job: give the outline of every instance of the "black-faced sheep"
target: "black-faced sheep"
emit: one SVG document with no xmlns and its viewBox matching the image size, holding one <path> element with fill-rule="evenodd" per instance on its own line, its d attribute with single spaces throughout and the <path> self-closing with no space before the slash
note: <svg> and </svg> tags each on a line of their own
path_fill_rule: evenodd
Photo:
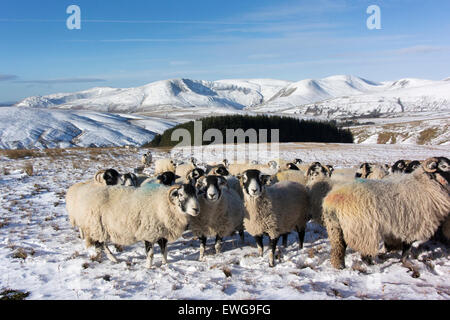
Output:
<svg viewBox="0 0 450 320">
<path fill-rule="evenodd" d="M 192 218 L 189 226 L 194 235 L 200 238 L 200 260 L 203 260 L 207 237 L 215 236 L 215 248 L 217 254 L 221 251 L 221 244 L 223 237 L 231 235 L 237 230 L 243 237 L 243 226 L 244 208 L 242 200 L 236 192 L 228 187 L 227 181 L 224 177 L 216 175 L 208 175 L 200 178 L 197 182 L 196 186 L 199 191 L 199 200 L 201 213 L 197 216 Z"/>
<path fill-rule="evenodd" d="M 269 256 L 269 265 L 274 267 L 274 259 L 276 247 L 278 240 L 281 235 L 289 233 L 296 228 L 299 236 L 299 248 L 302 248 L 305 232 L 307 213 L 309 205 L 309 201 L 307 191 L 303 185 L 293 182 L 285 181 L 277 183 L 271 186 L 266 185 L 271 176 L 262 174 L 259 170 L 247 170 L 239 177 L 244 191 L 244 204 L 246 209 L 244 219 L 244 226 L 248 233 L 255 237 L 258 248 L 259 254 L 263 255 L 263 234 L 269 235 L 271 249 Z"/>
<path fill-rule="evenodd" d="M 86 245 L 89 246 L 94 244 L 103 248 L 108 258 L 112 261 L 117 261 L 108 248 L 107 243 L 111 242 L 117 245 L 130 245 L 140 241 L 144 241 L 147 255 L 146 267 L 151 267 L 153 260 L 153 246 L 155 242 L 160 245 L 164 263 L 167 263 L 167 242 L 172 242 L 180 237 L 189 221 L 189 217 L 198 215 L 200 211 L 196 189 L 189 184 L 170 187 L 157 184 L 148 184 L 139 188 L 119 186 L 103 186 L 91 183 L 79 183 L 70 187 L 66 196 L 66 206 L 72 225 L 82 229 L 86 239 Z"/>
</svg>

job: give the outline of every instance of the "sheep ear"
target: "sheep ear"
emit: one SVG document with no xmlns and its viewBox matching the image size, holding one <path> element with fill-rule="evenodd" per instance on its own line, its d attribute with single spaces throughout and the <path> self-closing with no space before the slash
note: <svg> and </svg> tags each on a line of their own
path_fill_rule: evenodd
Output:
<svg viewBox="0 0 450 320">
<path fill-rule="evenodd" d="M 261 182 L 263 185 L 267 185 L 269 183 L 271 176 L 269 175 L 263 174 L 260 176 Z"/>
<path fill-rule="evenodd" d="M 179 189 L 181 188 L 180 186 L 176 186 L 171 188 L 168 193 L 169 197 L 169 199 L 170 203 L 175 204 L 174 201 L 179 195 Z"/>
<path fill-rule="evenodd" d="M 219 184 L 220 187 L 223 187 L 227 186 L 227 180 L 221 176 L 218 176 Z"/>
</svg>

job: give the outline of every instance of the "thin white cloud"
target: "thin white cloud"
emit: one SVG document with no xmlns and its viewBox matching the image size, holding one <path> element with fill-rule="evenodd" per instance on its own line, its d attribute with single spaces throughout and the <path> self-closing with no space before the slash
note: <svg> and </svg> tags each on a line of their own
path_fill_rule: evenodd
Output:
<svg viewBox="0 0 450 320">
<path fill-rule="evenodd" d="M 97 78 L 61 78 L 59 79 L 44 79 L 30 80 L 26 80 L 16 81 L 17 83 L 32 84 L 53 84 L 74 83 L 85 83 L 104 82 L 108 80 Z"/>
<path fill-rule="evenodd" d="M 243 20 L 254 21 L 260 21 L 287 19 L 300 16 L 315 14 L 319 14 L 332 11 L 344 10 L 349 8 L 349 6 L 345 1 L 339 0 L 315 0 L 317 1 L 301 2 L 292 2 L 288 4 L 270 6 L 251 12 L 246 13 L 242 16 Z"/>
<path fill-rule="evenodd" d="M 419 45 L 403 48 L 398 49 L 390 51 L 392 53 L 402 55 L 408 54 L 425 53 L 437 52 L 445 50 L 445 48 L 441 46 L 440 46 Z"/>
</svg>

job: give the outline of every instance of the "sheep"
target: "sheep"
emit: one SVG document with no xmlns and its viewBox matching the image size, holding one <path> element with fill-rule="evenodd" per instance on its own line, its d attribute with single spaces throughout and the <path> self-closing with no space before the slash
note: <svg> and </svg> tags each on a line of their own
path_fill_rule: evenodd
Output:
<svg viewBox="0 0 450 320">
<path fill-rule="evenodd" d="M 237 230 L 241 236 L 241 240 L 243 240 L 243 226 L 244 208 L 242 200 L 236 192 L 232 189 L 228 188 L 227 181 L 224 177 L 217 175 L 208 175 L 197 179 L 196 187 L 199 191 L 200 215 L 191 219 L 189 226 L 194 235 L 200 238 L 200 254 L 199 259 L 203 261 L 207 237 L 211 236 L 215 236 L 215 250 L 218 254 L 221 250 L 221 245 L 223 237 L 233 234 Z"/>
<path fill-rule="evenodd" d="M 403 173 L 407 166 L 407 160 L 399 160 L 395 162 L 390 169 L 390 173 Z"/>
<path fill-rule="evenodd" d="M 415 170 L 420 167 L 421 163 L 420 161 L 416 160 L 414 160 L 409 163 L 404 170 L 404 173 L 409 174 L 413 172 Z"/>
<path fill-rule="evenodd" d="M 200 209 L 195 188 L 188 184 L 169 187 L 157 184 L 148 184 L 144 187 L 138 188 L 119 186 L 103 186 L 87 182 L 75 184 L 69 188 L 66 197 L 66 207 L 72 225 L 80 227 L 85 235 L 87 248 L 94 244 L 98 247 L 102 247 L 108 258 L 114 262 L 118 262 L 108 248 L 107 243 L 111 242 L 118 245 L 130 245 L 140 241 L 144 241 L 147 258 L 145 267 L 150 268 L 153 262 L 153 245 L 157 242 L 161 248 L 161 252 L 163 256 L 163 263 L 167 263 L 167 243 L 174 241 L 181 236 L 191 217 L 198 216 Z"/>
<path fill-rule="evenodd" d="M 229 174 L 229 172 L 225 165 L 221 164 L 208 168 L 210 169 L 205 173 L 208 175 L 218 175 L 223 177 L 226 179 L 228 187 L 231 189 L 235 190 L 242 200 L 243 198 L 243 194 L 242 189 L 240 185 L 239 179 Z"/>
<path fill-rule="evenodd" d="M 114 169 L 109 168 L 111 169 L 102 170 L 98 171 L 94 176 L 94 181 L 99 184 L 102 185 L 113 185 L 122 184 L 124 183 L 122 175 Z"/>
<path fill-rule="evenodd" d="M 126 186 L 132 186 L 137 187 L 138 185 L 138 178 L 136 174 L 132 173 L 127 173 L 122 176 L 123 178 L 123 185 Z"/>
<path fill-rule="evenodd" d="M 386 170 L 385 166 L 381 165 L 367 163 L 363 163 L 359 168 L 355 174 L 355 178 L 372 179 L 382 179 L 388 175 L 390 173 Z"/>
<path fill-rule="evenodd" d="M 188 183 L 192 185 L 195 185 L 196 182 L 200 177 L 205 175 L 205 171 L 201 168 L 197 167 L 193 169 L 189 171 L 188 171 L 184 177 L 181 177 L 177 176 L 176 184 Z"/>
<path fill-rule="evenodd" d="M 373 180 L 357 179 L 355 182 L 334 187 L 325 198 L 323 204 L 323 212 L 325 223 L 331 243 L 331 264 L 336 268 L 345 268 L 345 250 L 347 245 L 356 251 L 360 252 L 364 261 L 370 262 L 371 258 L 377 254 L 379 241 L 395 239 L 403 243 L 402 262 L 405 263 L 410 251 L 412 242 L 429 239 L 448 215 L 450 210 L 450 200 L 448 188 L 450 169 L 450 161 L 446 158 L 430 158 L 411 174 L 394 176 L 379 180 Z"/>
<path fill-rule="evenodd" d="M 172 159 L 168 158 L 162 158 L 164 159 L 159 159 L 155 161 L 155 168 L 154 172 L 156 175 L 165 172 L 170 171 L 175 172 L 175 167 L 176 167 L 175 163 Z"/>
<path fill-rule="evenodd" d="M 278 170 L 278 166 L 276 162 L 274 161 L 270 161 L 266 164 L 244 163 L 239 163 L 229 164 L 227 168 L 230 174 L 234 176 L 237 176 L 249 169 L 258 170 L 265 173 L 272 174 L 276 173 Z"/>
<path fill-rule="evenodd" d="M 271 161 L 276 162 L 280 169 L 281 168 L 285 168 L 288 163 L 291 163 L 295 165 L 299 165 L 303 163 L 303 161 L 302 160 L 297 158 L 292 161 L 288 161 L 284 159 L 280 158 L 277 159 L 275 159 Z"/>
<path fill-rule="evenodd" d="M 309 213 L 308 217 L 320 225 L 324 225 L 322 210 L 322 204 L 323 200 L 331 189 L 337 182 L 331 179 L 330 176 L 331 175 L 328 167 L 321 166 L 323 168 L 318 169 L 317 165 L 313 164 L 308 172 L 310 173 L 306 186 L 308 191 L 310 202 Z"/>
<path fill-rule="evenodd" d="M 274 267 L 274 256 L 278 240 L 281 235 L 290 233 L 294 228 L 298 231 L 299 250 L 303 247 L 306 223 L 307 212 L 309 204 L 309 200 L 306 188 L 302 185 L 294 182 L 285 181 L 277 183 L 271 186 L 266 186 L 270 176 L 262 173 L 258 170 L 249 169 L 245 171 L 239 177 L 244 193 L 244 203 L 245 209 L 244 226 L 248 233 L 255 237 L 260 257 L 263 253 L 263 234 L 269 235 L 271 249 L 269 256 L 269 266 Z"/>
<path fill-rule="evenodd" d="M 143 154 L 141 158 L 141 162 L 144 167 L 147 167 L 151 165 L 152 160 L 152 156 L 150 151 L 146 152 L 148 153 Z"/>
<path fill-rule="evenodd" d="M 306 177 L 309 183 L 313 183 L 316 179 L 320 179 L 323 177 L 331 177 L 332 173 L 328 166 L 324 166 L 319 162 L 314 162 L 309 166 L 307 170 Z"/>
<path fill-rule="evenodd" d="M 197 160 L 191 156 L 190 163 L 184 163 L 176 166 L 175 172 L 178 176 L 182 177 L 186 177 L 187 174 L 194 169 L 197 168 Z"/>
<path fill-rule="evenodd" d="M 288 181 L 295 182 L 300 184 L 305 185 L 307 181 L 307 176 L 305 176 L 304 172 L 299 170 L 285 170 L 283 171 L 277 172 L 276 174 L 272 176 L 272 178 L 271 183 L 275 183 L 284 181 Z"/>
</svg>

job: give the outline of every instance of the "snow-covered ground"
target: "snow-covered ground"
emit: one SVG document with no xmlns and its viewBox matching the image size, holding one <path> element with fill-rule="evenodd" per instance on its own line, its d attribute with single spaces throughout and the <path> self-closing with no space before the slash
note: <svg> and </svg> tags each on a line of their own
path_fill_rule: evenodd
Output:
<svg viewBox="0 0 450 320">
<path fill-rule="evenodd" d="M 222 254 L 213 255 L 213 239 L 209 239 L 205 262 L 199 262 L 199 241 L 192 238 L 189 232 L 169 246 L 169 265 L 162 265 L 158 247 L 155 251 L 155 266 L 151 269 L 145 269 L 144 247 L 142 243 L 131 246 L 115 256 L 121 261 L 115 265 L 104 257 L 101 263 L 92 258 L 94 251 L 85 249 L 75 230 L 70 226 L 65 209 L 65 191 L 73 183 L 91 178 L 98 169 L 110 167 L 126 172 L 139 165 L 140 155 L 124 148 L 106 149 L 68 149 L 61 154 L 25 159 L 10 159 L 0 152 L 0 292 L 7 288 L 30 292 L 29 299 L 327 299 L 450 299 L 450 276 L 449 249 L 438 243 L 429 241 L 413 249 L 414 262 L 421 276 L 417 278 L 399 262 L 400 253 L 382 255 L 372 267 L 361 264 L 359 255 L 348 249 L 346 257 L 346 270 L 334 271 L 329 262 L 330 246 L 324 228 L 308 222 L 304 249 L 297 251 L 297 234 L 290 234 L 288 245 L 274 268 L 269 268 L 267 252 L 263 258 L 258 257 L 254 240 L 247 233 L 245 244 L 241 244 L 237 236 L 226 238 Z M 342 167 L 349 167 L 365 161 L 391 163 L 399 158 L 423 159 L 433 155 L 450 156 L 450 151 L 443 146 L 352 145 L 334 144 L 283 144 L 280 148 L 281 156 L 286 159 L 301 158 L 307 162 L 316 160 Z M 222 160 L 207 148 L 205 160 Z M 33 175 L 26 175 L 22 167 L 32 163 Z M 166 153 L 154 152 L 154 158 L 165 157 Z M 180 150 L 175 150 L 173 154 L 180 154 Z"/>
<path fill-rule="evenodd" d="M 160 133 L 176 124 L 175 122 L 157 118 L 136 115 L 118 114 L 112 114 L 90 111 L 56 110 L 50 109 L 7 107 L 0 107 L 0 149 L 46 148 L 85 147 L 95 146 L 99 147 L 132 145 L 139 146 L 152 140 L 156 134 Z"/>
</svg>

